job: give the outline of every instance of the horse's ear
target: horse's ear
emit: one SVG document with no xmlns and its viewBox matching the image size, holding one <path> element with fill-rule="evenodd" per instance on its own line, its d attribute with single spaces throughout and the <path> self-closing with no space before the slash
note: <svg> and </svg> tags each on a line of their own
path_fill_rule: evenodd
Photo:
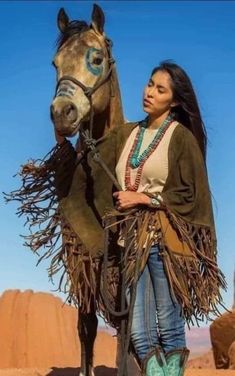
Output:
<svg viewBox="0 0 235 376">
<path fill-rule="evenodd" d="M 103 12 L 101 8 L 96 4 L 93 5 L 92 17 L 92 21 L 91 25 L 95 32 L 99 34 L 103 34 L 104 29 L 105 17 Z"/>
<path fill-rule="evenodd" d="M 60 9 L 58 13 L 57 19 L 57 23 L 59 30 L 63 33 L 68 25 L 69 23 L 69 18 L 66 13 L 64 9 L 65 8 L 60 8 Z"/>
</svg>

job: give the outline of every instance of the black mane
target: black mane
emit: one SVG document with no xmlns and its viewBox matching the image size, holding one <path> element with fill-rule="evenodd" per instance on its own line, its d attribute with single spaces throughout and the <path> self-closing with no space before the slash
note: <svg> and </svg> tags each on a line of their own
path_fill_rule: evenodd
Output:
<svg viewBox="0 0 235 376">
<path fill-rule="evenodd" d="M 78 35 L 85 31 L 89 30 L 90 27 L 89 26 L 85 21 L 81 21 L 75 20 L 70 22 L 63 33 L 61 32 L 56 42 L 57 48 L 58 49 L 72 36 L 76 34 L 78 34 Z"/>
</svg>

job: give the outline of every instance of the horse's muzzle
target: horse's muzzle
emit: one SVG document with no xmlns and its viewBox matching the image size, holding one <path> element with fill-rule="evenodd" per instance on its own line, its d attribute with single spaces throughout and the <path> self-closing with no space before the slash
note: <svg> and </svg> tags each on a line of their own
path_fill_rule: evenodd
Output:
<svg viewBox="0 0 235 376">
<path fill-rule="evenodd" d="M 66 103 L 58 103 L 56 102 L 52 103 L 50 110 L 52 120 L 58 133 L 65 136 L 69 136 L 73 134 L 75 131 L 77 127 L 78 113 L 76 106 L 76 105 L 69 101 L 64 102 Z"/>
</svg>

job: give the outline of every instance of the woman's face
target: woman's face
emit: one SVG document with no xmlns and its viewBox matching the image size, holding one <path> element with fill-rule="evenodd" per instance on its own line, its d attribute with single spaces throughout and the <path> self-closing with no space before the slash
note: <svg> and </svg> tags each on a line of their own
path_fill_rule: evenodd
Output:
<svg viewBox="0 0 235 376">
<path fill-rule="evenodd" d="M 150 79 L 147 85 L 144 90 L 143 101 L 143 110 L 147 113 L 152 117 L 156 117 L 160 116 L 169 111 L 171 107 L 175 106 L 175 102 L 173 100 L 173 92 L 171 86 L 171 79 L 169 74 L 165 71 L 157 71 Z"/>
</svg>

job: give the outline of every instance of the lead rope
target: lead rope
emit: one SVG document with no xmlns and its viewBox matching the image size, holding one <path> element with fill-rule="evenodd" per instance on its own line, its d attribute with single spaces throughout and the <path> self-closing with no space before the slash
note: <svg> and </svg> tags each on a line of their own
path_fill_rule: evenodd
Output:
<svg viewBox="0 0 235 376">
<path fill-rule="evenodd" d="M 100 138 L 101 139 L 96 140 L 90 137 L 90 132 L 87 130 L 85 130 L 81 132 L 83 137 L 83 140 L 86 145 L 87 149 L 87 152 L 91 151 L 91 153 L 93 160 L 101 166 L 113 183 L 118 190 L 121 191 L 122 189 L 120 185 L 115 177 L 105 163 L 100 156 L 100 154 L 97 150 L 96 147 L 97 143 L 104 139 L 104 137 Z"/>
<path fill-rule="evenodd" d="M 135 305 L 137 286 L 138 278 L 139 274 L 141 255 L 141 249 L 139 249 L 136 256 L 136 263 L 134 273 L 134 279 L 132 285 L 132 287 L 130 293 L 131 298 L 130 299 L 129 313 L 128 317 L 126 334 L 125 339 L 124 341 L 123 339 L 122 357 L 122 361 L 120 362 L 120 366 L 118 370 L 117 376 L 124 376 L 128 375 L 127 364 L 127 356 L 129 349 L 131 335 L 131 331 L 133 319 L 134 303 Z"/>
</svg>

